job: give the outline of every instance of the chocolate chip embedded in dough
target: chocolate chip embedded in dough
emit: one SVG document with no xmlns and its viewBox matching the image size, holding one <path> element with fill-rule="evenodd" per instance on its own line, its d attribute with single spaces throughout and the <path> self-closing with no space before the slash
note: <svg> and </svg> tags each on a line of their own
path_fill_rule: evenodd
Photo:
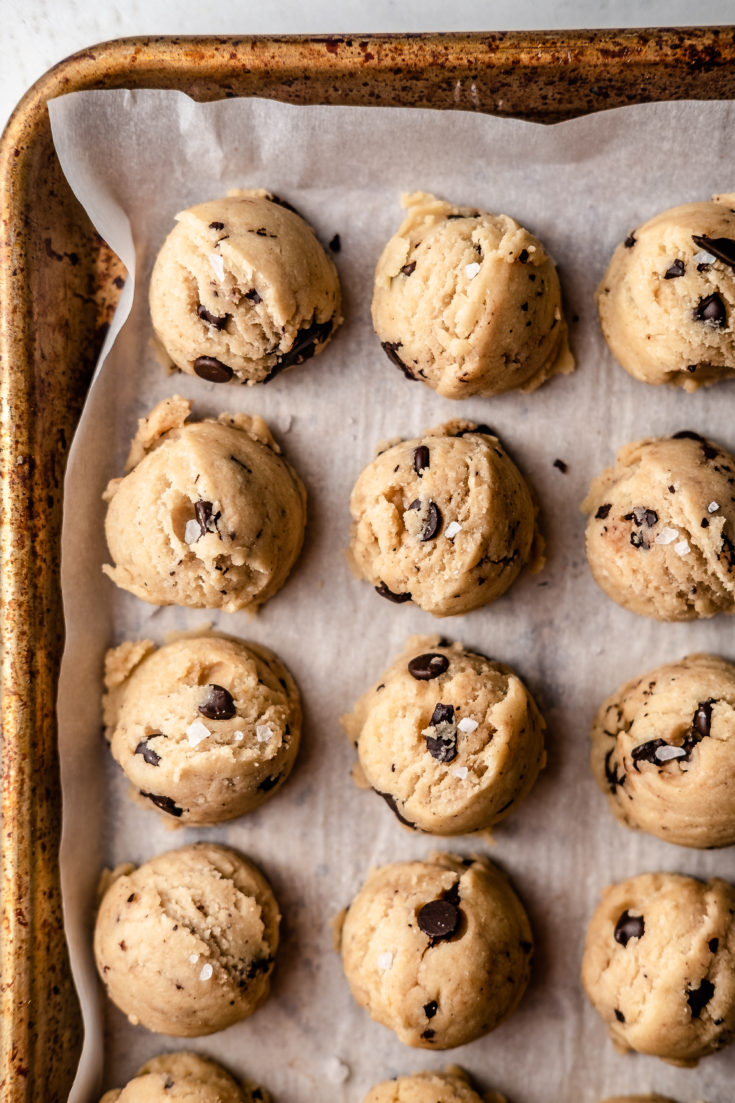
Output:
<svg viewBox="0 0 735 1103">
<path fill-rule="evenodd" d="M 193 361 L 193 369 L 196 375 L 208 381 L 216 383 L 221 383 L 229 381 L 233 375 L 233 369 L 216 358 L 208 356 L 201 356 Z"/>
<path fill-rule="evenodd" d="M 401 604 L 411 600 L 411 593 L 396 593 L 390 590 L 385 583 L 381 581 L 378 586 L 374 587 L 375 591 L 381 596 L 394 603 Z"/>
<path fill-rule="evenodd" d="M 600 506 L 595 514 L 595 518 L 603 520 L 607 518 L 612 507 L 612 503 L 608 503 Z"/>
<path fill-rule="evenodd" d="M 147 792 L 141 790 L 140 794 L 151 801 L 152 803 L 165 812 L 177 818 L 183 814 L 183 809 L 174 802 L 172 798 Z"/>
<path fill-rule="evenodd" d="M 204 703 L 198 706 L 200 713 L 211 720 L 225 720 L 230 719 L 236 715 L 236 707 L 232 696 L 226 688 L 216 684 L 210 684 L 208 696 Z"/>
<path fill-rule="evenodd" d="M 664 279 L 669 280 L 681 277 L 685 275 L 686 268 L 684 262 L 680 259 L 676 258 L 664 274 Z"/>
<path fill-rule="evenodd" d="M 692 1019 L 696 1019 L 700 1018 L 702 1012 L 713 996 L 715 991 L 714 984 L 705 977 L 696 988 L 690 985 L 687 995 L 687 1001 L 691 1011 Z"/>
<path fill-rule="evenodd" d="M 425 445 L 419 445 L 414 451 L 413 461 L 415 473 L 421 477 L 424 471 L 430 467 L 430 455 L 429 448 Z"/>
<path fill-rule="evenodd" d="M 408 664 L 408 670 L 412 677 L 420 681 L 429 681 L 443 674 L 449 668 L 449 661 L 446 656 L 435 653 L 424 653 L 410 660 Z"/>
<path fill-rule="evenodd" d="M 414 261 L 408 264 L 404 265 L 401 269 L 401 273 L 408 277 L 413 273 L 416 267 L 416 262 Z"/>
<path fill-rule="evenodd" d="M 719 327 L 725 326 L 727 318 L 727 314 L 725 306 L 718 293 L 713 293 L 700 300 L 694 312 L 695 319 Z"/>
<path fill-rule="evenodd" d="M 711 239 L 705 236 L 692 235 L 692 239 L 694 244 L 730 267 L 735 268 L 735 240 L 727 238 L 717 238 Z"/>
<path fill-rule="evenodd" d="M 146 763 L 156 767 L 159 765 L 161 756 L 156 753 L 150 746 L 148 742 L 149 736 L 145 739 L 140 741 L 135 748 L 134 755 L 140 754 Z"/>
<path fill-rule="evenodd" d="M 625 947 L 631 939 L 638 939 L 642 937 L 645 931 L 645 925 L 643 916 L 632 916 L 629 911 L 625 910 L 619 918 L 616 924 L 614 932 L 614 938 L 616 942 Z"/>
<path fill-rule="evenodd" d="M 417 377 L 405 363 L 398 354 L 397 350 L 402 347 L 402 342 L 382 342 L 381 346 L 392 363 L 399 368 L 408 379 L 416 381 Z"/>
<path fill-rule="evenodd" d="M 417 920 L 419 928 L 435 941 L 452 935 L 455 931 L 459 922 L 459 910 L 454 904 L 445 899 L 431 901 L 424 905 L 418 913 Z"/>
<path fill-rule="evenodd" d="M 424 1005 L 423 1009 L 426 1016 L 429 1019 L 433 1018 L 436 1014 L 438 1009 L 438 1002 L 435 1000 L 431 1000 Z"/>
<path fill-rule="evenodd" d="M 209 325 L 220 331 L 224 328 L 230 316 L 226 314 L 222 316 L 218 316 L 211 313 L 203 304 L 199 303 L 196 310 L 197 316 Z"/>
</svg>

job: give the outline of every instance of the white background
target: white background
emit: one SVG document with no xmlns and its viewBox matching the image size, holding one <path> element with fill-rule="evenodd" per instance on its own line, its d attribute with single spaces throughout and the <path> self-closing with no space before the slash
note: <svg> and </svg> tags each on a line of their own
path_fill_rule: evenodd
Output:
<svg viewBox="0 0 735 1103">
<path fill-rule="evenodd" d="M 73 52 L 108 39 L 145 34 L 218 34 L 481 30 L 499 30 L 553 28 L 723 24 L 735 22 L 735 0 L 265 0 L 20 0 L 0 0 L 0 123 L 4 123 L 25 90 L 52 65 Z"/>
</svg>

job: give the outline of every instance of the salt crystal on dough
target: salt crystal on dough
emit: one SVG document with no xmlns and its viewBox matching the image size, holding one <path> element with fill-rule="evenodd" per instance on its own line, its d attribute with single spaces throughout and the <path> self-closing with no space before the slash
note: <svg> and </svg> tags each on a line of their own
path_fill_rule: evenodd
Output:
<svg viewBox="0 0 735 1103">
<path fill-rule="evenodd" d="M 377 964 L 380 969 L 385 972 L 391 968 L 393 963 L 393 952 L 387 951 L 378 955 Z"/>
<path fill-rule="evenodd" d="M 465 266 L 465 273 L 468 279 L 473 280 L 479 272 L 481 267 L 478 262 L 474 262 Z"/>
<path fill-rule="evenodd" d="M 668 527 L 663 527 L 655 538 L 655 543 L 660 544 L 667 545 L 676 540 L 679 535 L 678 530 Z"/>
<path fill-rule="evenodd" d="M 662 746 L 657 749 L 655 753 L 656 760 L 660 762 L 664 762 L 675 759 L 685 757 L 686 753 L 682 747 L 668 746 Z"/>
<path fill-rule="evenodd" d="M 244 741 L 244 733 L 240 730 L 236 730 L 233 735 L 234 741 L 239 742 Z"/>
<path fill-rule="evenodd" d="M 468 716 L 459 721 L 457 726 L 459 731 L 466 733 L 472 733 L 478 728 L 478 722 Z"/>
<path fill-rule="evenodd" d="M 190 519 L 186 524 L 184 534 L 184 542 L 190 545 L 194 543 L 202 536 L 200 523 L 195 519 Z"/>
<path fill-rule="evenodd" d="M 454 538 L 457 534 L 461 531 L 462 527 L 458 522 L 452 520 L 447 526 L 445 532 L 446 537 L 450 539 Z"/>
<path fill-rule="evenodd" d="M 213 968 L 211 964 L 205 964 L 202 968 L 200 974 L 200 980 L 205 981 L 211 979 L 213 972 Z"/>
<path fill-rule="evenodd" d="M 456 767 L 451 770 L 452 775 L 457 778 L 461 780 L 465 780 L 468 774 L 468 767 Z"/>
<path fill-rule="evenodd" d="M 256 737 L 259 743 L 268 742 L 273 736 L 275 734 L 271 725 L 266 723 L 267 724 L 260 724 L 256 726 Z"/>
<path fill-rule="evenodd" d="M 215 276 L 220 282 L 224 280 L 224 260 L 218 253 L 213 253 L 208 255 L 208 259 Z"/>
<path fill-rule="evenodd" d="M 687 540 L 683 539 L 674 545 L 674 550 L 676 554 L 682 557 L 690 553 L 690 546 Z"/>
<path fill-rule="evenodd" d="M 703 249 L 694 255 L 693 262 L 697 264 L 711 264 L 715 262 L 717 258 Z"/>
<path fill-rule="evenodd" d="M 707 508 L 709 513 L 713 513 L 720 509 L 719 504 L 715 500 L 709 503 Z"/>
<path fill-rule="evenodd" d="M 186 735 L 190 746 L 194 747 L 198 746 L 201 742 L 212 734 L 210 731 L 200 720 L 196 719 L 186 728 Z"/>
<path fill-rule="evenodd" d="M 195 964 L 198 962 L 199 958 L 200 955 L 198 953 L 194 953 L 189 956 L 189 959 L 190 963 Z"/>
</svg>

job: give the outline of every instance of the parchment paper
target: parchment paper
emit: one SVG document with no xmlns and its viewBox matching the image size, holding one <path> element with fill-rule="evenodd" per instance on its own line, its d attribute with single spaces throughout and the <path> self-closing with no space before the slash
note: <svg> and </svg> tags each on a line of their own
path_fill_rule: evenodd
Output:
<svg viewBox="0 0 735 1103">
<path fill-rule="evenodd" d="M 629 440 L 691 428 L 735 447 L 732 383 L 691 396 L 634 382 L 613 362 L 598 331 L 592 295 L 615 244 L 640 222 L 664 207 L 734 189 L 732 103 L 685 103 L 628 108 L 548 128 L 466 114 L 411 110 L 289 106 L 258 100 L 200 105 L 175 92 L 80 92 L 50 103 L 54 138 L 65 174 L 100 232 L 124 260 L 131 274 L 71 451 L 65 494 L 63 584 L 67 637 L 59 699 L 65 820 L 61 858 L 67 932 L 87 1032 L 73 1101 L 94 1101 L 100 1086 L 120 1086 L 150 1055 L 183 1045 L 212 1055 L 265 1084 L 280 1103 L 359 1103 L 373 1082 L 455 1060 L 516 1103 L 593 1102 L 612 1092 L 660 1090 L 684 1102 L 732 1100 L 735 1046 L 685 1072 L 648 1058 L 616 1055 L 577 981 L 586 922 L 606 882 L 658 868 L 735 879 L 735 852 L 689 852 L 616 825 L 588 769 L 588 730 L 598 702 L 624 679 L 695 650 L 712 650 L 735 660 L 731 620 L 675 625 L 650 622 L 618 608 L 596 589 L 585 563 L 580 503 L 591 477 Z M 309 525 L 305 550 L 288 584 L 256 618 L 149 606 L 103 579 L 103 487 L 122 467 L 138 418 L 172 392 L 193 398 L 197 416 L 235 409 L 263 414 L 308 485 Z M 100 736 L 101 664 L 108 645 L 144 635 L 162 643 L 170 629 L 209 624 L 274 647 L 295 675 L 303 693 L 306 719 L 302 754 L 286 787 L 257 813 L 217 829 L 168 831 L 162 817 L 127 800 L 127 784 Z M 399 192 L 419 189 L 516 217 L 540 236 L 559 263 L 578 370 L 532 394 L 454 403 L 404 379 L 381 352 L 369 321 L 372 274 L 381 247 L 400 222 Z M 331 942 L 330 919 L 354 895 L 370 865 L 422 856 L 441 848 L 488 853 L 508 870 L 530 913 L 537 941 L 533 979 L 517 1013 L 492 1035 L 447 1054 L 409 1050 L 353 1003 Z M 439 630 L 515 666 L 532 688 L 548 720 L 549 765 L 526 803 L 496 831 L 494 844 L 467 838 L 444 841 L 403 830 L 376 795 L 354 789 L 349 774 L 354 755 L 337 721 L 413 633 Z M 161 370 L 150 345 L 147 288 L 152 261 L 178 210 L 236 186 L 266 186 L 296 204 L 326 242 L 339 232 L 345 323 L 323 356 L 258 388 L 217 385 Z M 255 859 L 270 877 L 283 911 L 283 939 L 270 1000 L 253 1018 L 211 1038 L 181 1042 L 132 1027 L 105 998 L 95 976 L 90 945 L 96 883 L 101 865 L 145 858 L 202 837 L 230 843 Z M 540 576 L 523 575 L 501 601 L 466 616 L 440 622 L 413 606 L 392 606 L 350 575 L 342 552 L 348 540 L 350 487 L 380 440 L 421 430 L 457 415 L 490 422 L 506 442 L 541 497 L 549 564 Z"/>
</svg>

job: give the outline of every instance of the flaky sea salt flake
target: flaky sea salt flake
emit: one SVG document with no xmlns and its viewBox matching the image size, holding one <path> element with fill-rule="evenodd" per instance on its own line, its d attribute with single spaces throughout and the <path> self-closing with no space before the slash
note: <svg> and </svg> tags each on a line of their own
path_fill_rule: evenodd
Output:
<svg viewBox="0 0 735 1103">
<path fill-rule="evenodd" d="M 212 253 L 208 255 L 208 259 L 215 276 L 220 282 L 224 281 L 224 260 L 218 253 Z"/>
<path fill-rule="evenodd" d="M 718 511 L 720 507 L 718 502 L 713 501 L 709 503 L 707 509 L 710 514 L 714 513 Z"/>
<path fill-rule="evenodd" d="M 386 951 L 378 955 L 377 962 L 378 968 L 385 972 L 391 969 L 393 962 L 393 953 L 389 951 Z"/>
<path fill-rule="evenodd" d="M 190 963 L 195 964 L 198 962 L 200 954 L 196 953 L 191 953 L 193 954 L 189 955 L 189 959 Z"/>
<path fill-rule="evenodd" d="M 654 542 L 657 544 L 668 545 L 678 538 L 679 534 L 678 530 L 670 527 L 665 527 L 656 535 Z"/>
<path fill-rule="evenodd" d="M 184 534 L 184 540 L 186 544 L 190 545 L 196 542 L 202 535 L 200 523 L 195 519 L 190 519 L 186 524 Z"/>
<path fill-rule="evenodd" d="M 452 539 L 461 531 L 462 527 L 457 521 L 452 521 L 446 526 L 445 534 L 447 538 Z"/>
<path fill-rule="evenodd" d="M 197 747 L 201 742 L 212 734 L 210 730 L 198 719 L 195 719 L 186 729 L 186 734 L 188 742 L 191 747 Z"/>
<path fill-rule="evenodd" d="M 268 742 L 275 734 L 271 725 L 267 723 L 265 724 L 260 724 L 256 725 L 256 737 L 259 743 L 263 743 Z"/>
<path fill-rule="evenodd" d="M 681 557 L 688 555 L 691 551 L 689 543 L 686 539 L 683 539 L 674 545 L 674 552 Z"/>
<path fill-rule="evenodd" d="M 477 262 L 473 262 L 465 266 L 465 273 L 468 279 L 471 280 L 475 278 L 480 271 L 481 265 Z"/>
<path fill-rule="evenodd" d="M 244 732 L 240 730 L 236 730 L 233 735 L 234 741 L 238 742 L 242 742 L 244 739 Z"/>
<path fill-rule="evenodd" d="M 213 972 L 213 968 L 211 964 L 207 963 L 202 968 L 200 974 L 200 980 L 206 981 L 212 978 Z"/>
<path fill-rule="evenodd" d="M 460 780 L 466 780 L 468 773 L 468 767 L 456 767 L 451 770 L 452 775 Z"/>
<path fill-rule="evenodd" d="M 655 752 L 655 757 L 658 762 L 664 762 L 680 758 L 686 757 L 686 751 L 683 747 L 671 746 L 661 746 Z"/>
<path fill-rule="evenodd" d="M 701 250 L 693 256 L 693 262 L 698 265 L 703 264 L 713 264 L 717 258 L 705 250 Z"/>
<path fill-rule="evenodd" d="M 469 734 L 475 731 L 479 725 L 477 721 L 469 717 L 465 717 L 460 720 L 457 726 L 459 731 Z"/>
</svg>

